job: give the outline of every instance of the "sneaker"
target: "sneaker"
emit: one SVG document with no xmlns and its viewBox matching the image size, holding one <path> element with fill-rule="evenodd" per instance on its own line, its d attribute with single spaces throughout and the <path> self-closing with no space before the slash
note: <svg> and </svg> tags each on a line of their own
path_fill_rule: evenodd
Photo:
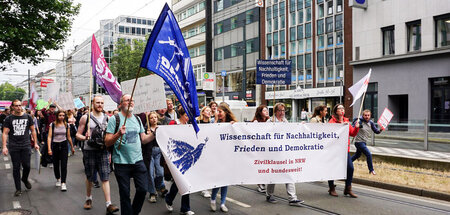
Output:
<svg viewBox="0 0 450 215">
<path fill-rule="evenodd" d="M 172 212 L 173 210 L 173 206 L 170 205 L 166 203 L 166 207 L 169 212 Z"/>
<path fill-rule="evenodd" d="M 206 198 L 210 198 L 211 196 L 210 192 L 207 190 L 205 190 L 201 192 L 201 195 Z"/>
<path fill-rule="evenodd" d="M 165 197 L 168 192 L 168 190 L 164 188 L 160 190 L 160 195 L 161 197 Z"/>
<path fill-rule="evenodd" d="M 156 194 L 151 194 L 149 199 L 147 200 L 151 203 L 156 203 L 157 202 L 156 198 Z"/>
<path fill-rule="evenodd" d="M 99 182 L 97 181 L 93 182 L 94 189 L 95 188 L 100 188 Z"/>
<path fill-rule="evenodd" d="M 115 212 L 119 211 L 119 209 L 116 205 L 112 204 L 110 204 L 106 209 L 107 214 L 111 214 Z"/>
<path fill-rule="evenodd" d="M 257 187 L 258 192 L 263 193 L 265 193 L 266 192 L 265 185 L 261 184 L 258 184 L 258 189 Z"/>
<path fill-rule="evenodd" d="M 228 213 L 228 209 L 225 205 L 221 205 L 220 207 L 221 211 L 226 213 L 227 211 Z"/>
<path fill-rule="evenodd" d="M 181 215 L 192 215 L 196 214 L 192 211 L 189 211 L 185 212 L 180 212 Z"/>
<path fill-rule="evenodd" d="M 369 173 L 369 174 L 376 175 L 376 172 L 374 170 Z"/>
<path fill-rule="evenodd" d="M 298 200 L 289 201 L 289 205 L 292 206 L 301 207 L 304 202 L 305 201 L 300 199 Z"/>
<path fill-rule="evenodd" d="M 92 199 L 89 199 L 85 201 L 84 208 L 86 210 L 90 210 L 92 207 Z"/>
<path fill-rule="evenodd" d="M 55 183 L 56 187 L 60 187 L 61 185 L 61 181 L 59 180 L 57 180 L 56 185 Z"/>
<path fill-rule="evenodd" d="M 272 197 L 274 196 L 266 196 L 266 201 L 270 203 L 273 203 L 274 204 L 278 202 L 277 200 Z"/>
<path fill-rule="evenodd" d="M 61 191 L 63 192 L 67 191 L 67 188 L 66 183 L 62 183 L 61 186 Z"/>
<path fill-rule="evenodd" d="M 19 196 L 23 193 L 22 192 L 21 190 L 17 190 L 14 194 L 14 196 L 18 197 Z"/>
<path fill-rule="evenodd" d="M 211 202 L 210 205 L 211 211 L 215 212 L 216 210 L 216 202 L 214 201 L 215 202 Z"/>
<path fill-rule="evenodd" d="M 32 187 L 31 183 L 27 180 L 22 179 L 22 181 L 27 189 L 31 189 Z"/>
</svg>

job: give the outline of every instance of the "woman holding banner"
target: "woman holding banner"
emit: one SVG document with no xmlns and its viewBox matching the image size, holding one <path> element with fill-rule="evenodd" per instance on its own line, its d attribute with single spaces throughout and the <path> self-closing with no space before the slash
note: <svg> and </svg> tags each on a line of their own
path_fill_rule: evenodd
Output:
<svg viewBox="0 0 450 215">
<path fill-rule="evenodd" d="M 269 120 L 270 116 L 269 117 L 269 112 L 266 105 L 260 105 L 256 110 L 254 118 L 253 118 L 252 122 L 266 122 Z M 258 189 L 258 192 L 263 193 L 267 192 L 266 191 L 266 187 L 265 184 L 259 184 L 257 185 Z"/>
<path fill-rule="evenodd" d="M 312 118 L 311 117 L 310 123 L 327 123 L 327 121 L 326 116 L 328 112 L 327 111 L 327 107 L 328 106 L 322 105 L 315 107 L 314 112 Z"/>
<path fill-rule="evenodd" d="M 200 115 L 197 119 L 197 123 L 202 124 L 214 123 L 214 119 L 211 115 L 212 110 L 211 109 L 209 106 L 205 106 L 201 109 L 200 114 Z M 206 198 L 210 198 L 211 196 L 209 190 L 204 190 L 200 192 L 201 196 L 202 196 Z"/>
<path fill-rule="evenodd" d="M 217 113 L 217 117 L 216 122 L 219 123 L 229 123 L 233 124 L 233 123 L 237 122 L 237 120 L 233 113 L 231 111 L 227 103 L 222 103 L 218 106 Z M 225 205 L 228 187 L 229 186 L 223 186 L 225 187 L 220 187 L 221 193 L 221 204 L 220 208 L 222 212 L 228 212 L 228 208 Z M 215 188 L 212 190 L 211 197 L 211 209 L 212 211 L 216 211 L 216 199 L 219 188 Z"/>
<path fill-rule="evenodd" d="M 348 118 L 344 117 L 345 111 L 344 107 L 342 104 L 339 104 L 335 105 L 332 111 L 332 116 L 330 120 L 329 119 L 329 123 L 348 123 L 349 125 L 349 136 L 355 137 L 357 134 L 359 130 L 360 125 L 356 123 L 355 127 L 352 126 Z M 354 194 L 351 189 L 351 185 L 353 176 L 354 169 L 350 154 L 350 138 L 348 141 L 348 145 L 347 168 L 347 176 L 345 182 L 344 196 L 345 195 L 349 195 L 353 198 L 357 198 L 357 195 Z M 335 190 L 334 180 L 330 180 L 329 182 L 328 180 L 329 188 L 329 194 L 336 197 L 338 196 Z"/>
</svg>

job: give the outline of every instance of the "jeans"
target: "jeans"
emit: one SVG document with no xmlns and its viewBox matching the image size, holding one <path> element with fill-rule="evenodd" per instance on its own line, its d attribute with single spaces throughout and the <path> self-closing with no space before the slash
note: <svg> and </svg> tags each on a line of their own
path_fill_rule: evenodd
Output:
<svg viewBox="0 0 450 215">
<path fill-rule="evenodd" d="M 287 183 L 286 186 L 286 193 L 287 191 L 289 201 L 293 201 L 297 200 L 295 184 L 293 183 Z M 272 196 L 274 194 L 275 184 L 268 184 L 266 187 L 266 195 L 268 196 Z"/>
<path fill-rule="evenodd" d="M 56 179 L 61 179 L 61 183 L 66 183 L 67 171 L 68 156 L 67 149 L 67 141 L 62 141 L 64 142 L 53 142 L 51 145 L 53 157 L 53 166 L 54 174 Z"/>
<path fill-rule="evenodd" d="M 353 164 L 352 159 L 350 156 L 350 153 L 348 153 L 347 160 L 347 177 L 345 181 L 345 185 L 346 187 L 351 186 L 352 181 L 353 177 L 354 168 Z M 328 183 L 330 188 L 334 187 L 334 180 L 329 180 Z"/>
<path fill-rule="evenodd" d="M 22 165 L 23 171 L 22 176 L 22 180 L 28 180 L 28 178 L 30 171 L 30 166 L 31 152 L 30 148 L 25 148 L 23 149 L 15 149 L 10 151 L 11 159 L 13 166 L 13 176 L 16 189 L 17 190 L 21 190 L 20 171 Z"/>
<path fill-rule="evenodd" d="M 119 187 L 120 203 L 120 210 L 122 215 L 134 215 L 139 214 L 142 208 L 145 198 L 147 190 L 147 180 L 148 182 L 147 174 L 147 170 L 143 161 L 142 160 L 132 164 L 114 164 L 115 170 L 115 174 L 117 182 Z M 134 180 L 136 191 L 132 205 L 130 198 L 130 179 L 133 178 Z"/>
<path fill-rule="evenodd" d="M 160 190 L 161 189 L 165 188 L 165 185 L 163 179 L 164 174 L 164 170 L 162 166 L 160 165 L 161 153 L 161 149 L 157 146 L 152 148 L 152 154 L 150 159 L 149 170 L 149 183 L 148 192 L 151 194 L 156 194 L 156 189 Z"/>
<path fill-rule="evenodd" d="M 224 205 L 226 201 L 227 192 L 228 188 L 228 186 L 223 186 L 225 187 L 220 187 L 221 193 L 221 205 Z M 211 200 L 215 201 L 216 199 L 217 194 L 219 190 L 219 188 L 213 188 L 212 191 L 211 196 Z"/>
<path fill-rule="evenodd" d="M 363 153 L 366 157 L 368 167 L 369 171 L 370 172 L 374 171 L 373 166 L 372 160 L 372 156 L 370 151 L 367 147 L 365 142 L 356 142 L 355 145 L 356 149 L 357 147 L 356 153 L 351 157 L 352 161 L 354 161 L 358 159 L 361 155 Z"/>
<path fill-rule="evenodd" d="M 173 201 L 175 198 L 178 192 L 178 188 L 175 182 L 172 183 L 169 193 L 166 194 L 165 200 L 168 205 L 173 205 Z M 190 211 L 190 199 L 189 194 L 188 194 L 181 196 L 181 207 L 180 212 L 186 212 Z"/>
</svg>

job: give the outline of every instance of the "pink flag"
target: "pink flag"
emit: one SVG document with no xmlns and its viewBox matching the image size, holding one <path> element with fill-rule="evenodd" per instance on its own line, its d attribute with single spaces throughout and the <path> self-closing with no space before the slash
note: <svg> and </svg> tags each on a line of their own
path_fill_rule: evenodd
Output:
<svg viewBox="0 0 450 215">
<path fill-rule="evenodd" d="M 99 47 L 94 35 L 93 34 L 91 44 L 91 57 L 92 71 L 93 75 L 96 79 L 96 83 L 98 84 L 106 90 L 110 96 L 112 100 L 119 104 L 122 93 L 121 86 L 115 78 L 109 68 Z"/>
<path fill-rule="evenodd" d="M 30 94 L 31 94 L 30 101 L 30 106 L 29 104 L 30 109 L 34 110 L 37 105 L 37 103 L 38 97 L 37 92 L 35 88 L 35 84 L 34 81 L 31 85 Z"/>
<path fill-rule="evenodd" d="M 365 76 L 360 80 L 348 89 L 352 95 L 353 97 L 353 101 L 350 107 L 353 106 L 357 99 L 358 100 L 366 91 L 369 83 L 371 72 L 371 68 L 366 76 Z"/>
</svg>

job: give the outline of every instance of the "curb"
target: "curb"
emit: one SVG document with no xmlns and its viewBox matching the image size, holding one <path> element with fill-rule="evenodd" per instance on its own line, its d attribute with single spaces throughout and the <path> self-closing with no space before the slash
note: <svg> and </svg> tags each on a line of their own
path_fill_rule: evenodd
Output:
<svg viewBox="0 0 450 215">
<path fill-rule="evenodd" d="M 400 192 L 415 195 L 437 199 L 446 201 L 450 201 L 450 194 L 442 193 L 443 192 L 432 191 L 421 189 L 404 186 L 399 185 L 391 184 L 375 181 L 368 180 L 364 179 L 354 178 L 353 181 L 354 183 L 385 189 Z"/>
<path fill-rule="evenodd" d="M 385 139 L 402 140 L 409 141 L 420 142 L 424 142 L 424 139 L 419 137 L 420 138 L 409 137 L 393 136 L 389 136 L 379 135 L 374 139 Z M 450 144 L 450 140 L 437 138 L 428 138 L 429 143 L 430 142 L 437 143 Z"/>
</svg>

